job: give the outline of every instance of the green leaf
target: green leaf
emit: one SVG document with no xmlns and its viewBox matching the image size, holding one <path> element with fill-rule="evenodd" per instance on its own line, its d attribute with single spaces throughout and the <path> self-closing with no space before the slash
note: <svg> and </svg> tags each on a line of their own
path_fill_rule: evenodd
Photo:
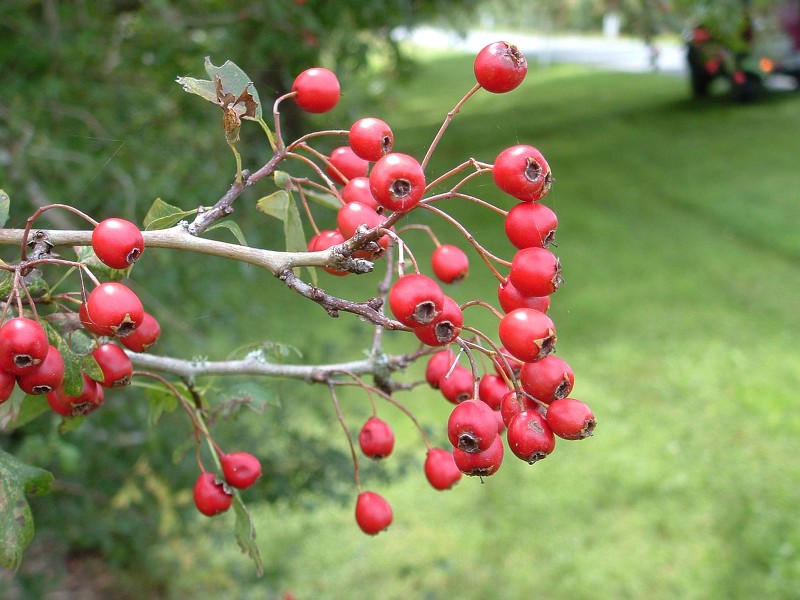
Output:
<svg viewBox="0 0 800 600">
<path fill-rule="evenodd" d="M 4 227 L 7 222 L 9 216 L 10 204 L 10 198 L 8 194 L 2 189 L 0 189 L 0 227 Z"/>
<path fill-rule="evenodd" d="M 145 389 L 145 397 L 148 402 L 148 420 L 151 425 L 155 425 L 160 419 L 163 413 L 170 413 L 175 411 L 178 406 L 178 399 L 167 389 L 159 385 L 150 385 L 144 384 Z"/>
<path fill-rule="evenodd" d="M 213 83 L 217 75 L 218 76 L 224 90 L 238 98 L 247 90 L 255 103 L 254 109 L 250 110 L 251 115 L 240 115 L 244 118 L 249 118 L 257 120 L 262 119 L 262 115 L 261 104 L 258 93 L 252 83 L 252 81 L 243 70 L 230 60 L 226 61 L 221 67 L 214 66 L 210 61 L 210 57 L 206 57 L 204 66 Z"/>
<path fill-rule="evenodd" d="M 260 578 L 263 574 L 263 561 L 258 547 L 255 540 L 256 533 L 253 521 L 247 509 L 241 500 L 237 492 L 234 496 L 234 511 L 236 516 L 235 531 L 236 539 L 242 551 L 252 559 L 255 565 L 257 574 Z"/>
<path fill-rule="evenodd" d="M 49 491 L 53 478 L 52 474 L 40 468 L 25 464 L 0 449 L 0 566 L 15 570 L 20 566 L 24 550 L 31 541 L 34 531 L 33 517 L 25 494 L 41 495 Z"/>
<path fill-rule="evenodd" d="M 176 82 L 183 86 L 184 91 L 198 95 L 208 101 L 221 106 L 225 104 L 232 107 L 240 118 L 249 119 L 263 122 L 261 103 L 258 93 L 247 74 L 233 62 L 227 61 L 221 66 L 217 67 L 211 63 L 207 56 L 204 65 L 206 71 L 211 79 L 207 80 L 198 79 L 191 77 L 178 77 Z"/>
<path fill-rule="evenodd" d="M 75 431 L 81 427 L 86 420 L 87 416 L 70 416 L 63 419 L 58 428 L 58 434 L 64 435 L 70 432 Z"/>
<path fill-rule="evenodd" d="M 341 208 L 342 204 L 336 197 L 331 194 L 321 192 L 314 190 L 305 190 L 304 192 L 306 197 L 313 202 L 324 207 L 337 211 Z"/>
<path fill-rule="evenodd" d="M 219 221 L 213 225 L 208 228 L 207 231 L 211 231 L 218 228 L 223 227 L 229 229 L 240 244 L 244 246 L 248 245 L 241 229 L 238 224 L 234 221 Z"/>
<path fill-rule="evenodd" d="M 151 206 L 143 222 L 144 230 L 153 230 L 164 229 L 173 226 L 185 217 L 193 215 L 197 213 L 197 209 L 189 210 L 184 210 L 164 202 L 161 198 L 157 198 Z"/>
<path fill-rule="evenodd" d="M 48 336 L 49 342 L 58 349 L 62 357 L 64 364 L 64 380 L 62 386 L 65 394 L 69 396 L 79 396 L 82 389 L 83 383 L 82 368 L 85 356 L 76 354 L 71 348 L 63 336 L 49 323 L 43 322 L 42 324 Z"/>
<path fill-rule="evenodd" d="M 25 395 L 17 408 L 17 412 L 10 426 L 15 429 L 22 427 L 44 414 L 50 412 L 50 407 L 44 395 L 37 395 L 35 396 Z"/>
<path fill-rule="evenodd" d="M 286 245 L 286 250 L 292 252 L 300 252 L 308 250 L 299 212 L 291 193 L 284 190 L 280 190 L 270 195 L 262 198 L 256 203 L 257 209 L 283 222 Z"/>
</svg>

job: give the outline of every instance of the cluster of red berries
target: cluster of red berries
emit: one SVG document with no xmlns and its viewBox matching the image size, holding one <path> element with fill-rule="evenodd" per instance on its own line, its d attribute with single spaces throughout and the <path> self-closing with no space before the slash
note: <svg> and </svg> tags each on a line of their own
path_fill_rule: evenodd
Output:
<svg viewBox="0 0 800 600">
<path fill-rule="evenodd" d="M 83 381 L 77 394 L 69 394 L 64 390 L 65 362 L 55 338 L 51 341 L 45 328 L 36 320 L 22 315 L 6 320 L 0 328 L 0 402 L 6 401 L 13 391 L 15 382 L 27 395 L 44 394 L 53 410 L 66 417 L 85 415 L 97 409 L 104 402 L 104 388 L 120 387 L 130 383 L 133 370 L 130 358 L 116 342 L 133 351 L 142 352 L 156 341 L 160 334 L 158 322 L 146 312 L 135 293 L 121 283 L 108 282 L 97 285 L 80 304 L 79 317 L 85 329 L 100 338 L 91 354 L 99 367 L 102 378 L 94 380 L 86 372 L 81 373 Z M 122 219 L 108 219 L 96 225 L 93 231 L 92 245 L 96 255 L 106 265 L 115 269 L 128 268 L 144 251 L 143 235 L 135 225 Z"/>
<path fill-rule="evenodd" d="M 540 202 L 549 193 L 553 179 L 548 163 L 537 147 L 521 144 L 502 151 L 490 167 L 496 186 L 519 202 L 506 213 L 505 233 L 516 249 L 508 274 L 498 285 L 498 300 L 503 313 L 498 329 L 500 344 L 485 352 L 493 358 L 495 372 L 480 376 L 458 362 L 458 355 L 447 347 L 458 342 L 464 328 L 463 308 L 438 285 L 454 283 L 467 275 L 470 266 L 466 253 L 455 245 L 437 243 L 430 264 L 435 279 L 417 272 L 401 275 L 390 288 L 387 304 L 396 320 L 409 328 L 424 346 L 444 348 L 430 356 L 425 379 L 455 406 L 448 420 L 447 431 L 452 450 L 429 447 L 424 467 L 428 481 L 437 490 L 449 489 L 464 475 L 489 476 L 497 471 L 504 457 L 503 431 L 512 453 L 531 464 L 553 452 L 556 437 L 580 439 L 591 435 L 595 422 L 592 412 L 583 402 L 569 397 L 574 383 L 573 371 L 563 359 L 552 354 L 556 342 L 555 327 L 547 313 L 551 296 L 562 282 L 560 261 L 549 248 L 554 241 L 558 221 L 555 212 Z M 382 227 L 388 214 L 412 211 L 424 198 L 427 181 L 422 164 L 410 155 L 393 152 L 394 138 L 391 128 L 382 120 L 370 117 L 356 121 L 349 130 L 348 145 L 337 148 L 327 157 L 326 174 L 339 188 L 342 204 L 337 215 L 337 229 L 322 230 L 309 241 L 309 250 L 324 250 L 350 239 L 360 231 Z M 516 46 L 498 41 L 481 50 L 473 63 L 477 86 L 493 93 L 504 93 L 519 87 L 527 72 L 527 62 Z M 300 74 L 293 85 L 296 103 L 309 112 L 325 112 L 337 105 L 340 87 L 334 73 L 317 67 Z M 389 502 L 373 491 L 361 491 L 356 502 L 356 521 L 365 533 L 376 534 L 389 526 L 393 516 Z M 391 455 L 395 438 L 389 425 L 373 415 L 363 426 L 357 439 L 364 455 L 377 460 Z M 396 236 L 388 233 L 357 250 L 353 256 L 375 260 Z M 325 270 L 335 275 L 348 275 L 348 271 L 330 267 Z"/>
<path fill-rule="evenodd" d="M 218 455 L 224 479 L 220 479 L 216 474 L 203 471 L 197 479 L 193 491 L 194 502 L 199 512 L 207 516 L 212 516 L 228 511 L 233 501 L 233 494 L 231 487 L 242 490 L 250 487 L 258 480 L 262 472 L 261 464 L 256 457 L 249 453 L 243 452 L 224 453 L 220 451 Z"/>
</svg>

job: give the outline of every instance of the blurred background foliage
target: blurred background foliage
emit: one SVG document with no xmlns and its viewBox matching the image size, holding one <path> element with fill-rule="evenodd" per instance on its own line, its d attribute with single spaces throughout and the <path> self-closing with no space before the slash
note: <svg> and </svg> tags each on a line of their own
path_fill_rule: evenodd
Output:
<svg viewBox="0 0 800 600">
<path fill-rule="evenodd" d="M 553 304 L 563 354 L 580 375 L 580 393 L 597 400 L 600 431 L 591 446 L 567 447 L 532 473 L 527 465 L 509 464 L 492 485 L 469 481 L 452 494 L 432 495 L 419 476 L 421 443 L 409 423 L 393 418 L 400 443 L 391 463 L 363 466 L 369 485 L 392 491 L 398 521 L 389 535 L 364 540 L 352 521 L 352 466 L 325 389 L 292 382 L 230 379 L 206 381 L 209 401 L 239 414 L 237 420 L 217 419 L 216 432 L 222 447 L 256 450 L 267 474 L 246 497 L 257 518 L 268 573 L 259 581 L 233 541 L 231 521 L 201 519 L 192 506 L 190 491 L 197 472 L 190 425 L 184 415 L 167 411 L 152 428 L 156 399 L 140 386 L 120 392 L 76 431 L 60 436 L 55 416 L 0 436 L 0 447 L 57 475 L 54 493 L 31 500 L 38 534 L 19 574 L 0 578 L 11 598 L 41 598 L 52 592 L 90 598 L 278 598 L 289 586 L 315 598 L 338 592 L 341 597 L 523 597 L 536 588 L 542 598 L 794 598 L 798 588 L 800 532 L 791 516 L 797 493 L 791 462 L 800 424 L 785 412 L 800 376 L 789 346 L 795 306 L 784 294 L 800 259 L 788 189 L 796 189 L 797 141 L 784 133 L 797 124 L 796 102 L 776 100 L 740 111 L 723 104 L 692 105 L 684 82 L 652 75 L 613 75 L 560 66 L 546 71 L 532 64 L 529 79 L 517 95 L 476 97 L 445 138 L 431 166 L 437 173 L 463 159 L 464 150 L 487 159 L 517 139 L 543 146 L 559 180 L 552 198 L 565 226 L 559 236 L 568 284 Z M 626 10 L 627 33 L 639 36 L 642 10 L 656 10 L 662 2 L 378 1 L 63 1 L 5 0 L 0 6 L 0 186 L 12 197 L 11 227 L 19 227 L 37 204 L 69 202 L 99 218 L 116 215 L 140 222 L 155 197 L 186 209 L 213 202 L 229 187 L 235 169 L 213 106 L 180 90 L 176 76 L 203 77 L 203 56 L 219 64 L 231 58 L 253 78 L 265 104 L 287 90 L 297 72 L 318 63 L 338 70 L 345 94 L 337 113 L 304 119 L 284 104 L 292 131 L 344 126 L 371 109 L 396 127 L 398 150 L 421 155 L 446 112 L 472 84 L 468 57 L 420 58 L 393 38 L 394 30 L 423 22 L 464 29 L 477 25 L 531 31 L 597 31 L 607 9 Z M 165 251 L 148 253 L 134 270 L 132 285 L 166 327 L 156 352 L 196 358 L 241 356 L 247 344 L 273 341 L 297 348 L 282 352 L 267 345 L 275 360 L 315 362 L 362 357 L 371 333 L 355 319 L 332 320 L 319 309 L 294 300 L 280 283 L 250 267 L 207 258 L 198 260 Z M 254 193 L 239 204 L 235 216 L 253 246 L 281 247 L 282 230 L 253 209 Z M 436 394 L 421 390 L 403 397 L 441 443 L 448 407 Z M 674 2 L 663 16 L 666 32 L 676 32 L 694 15 L 737 2 Z M 374 293 L 374 279 L 324 279 L 330 292 L 358 298 Z M 242 128 L 245 165 L 262 163 L 269 147 L 255 126 Z M 479 237 L 491 234 L 493 225 L 472 209 L 447 206 Z M 341 393 L 352 427 L 370 413 L 362 395 Z M 458 288 L 459 299 L 487 296 L 487 279 L 479 273 Z M 42 224 L 81 227 L 73 217 L 50 211 Z M 508 202 L 488 186 L 480 188 L 488 201 Z M 388 349 L 408 349 L 406 342 L 387 335 Z M 475 312 L 475 323 L 489 330 L 494 321 Z M 408 233 L 411 243 L 425 248 L 425 236 Z"/>
</svg>

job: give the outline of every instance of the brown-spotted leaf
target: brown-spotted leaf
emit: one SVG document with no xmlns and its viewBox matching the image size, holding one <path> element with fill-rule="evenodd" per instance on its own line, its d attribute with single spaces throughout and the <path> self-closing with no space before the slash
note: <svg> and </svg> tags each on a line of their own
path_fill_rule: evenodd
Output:
<svg viewBox="0 0 800 600">
<path fill-rule="evenodd" d="M 214 82 L 218 79 L 221 84 L 222 97 L 227 99 L 230 94 L 233 98 L 228 104 L 235 108 L 241 118 L 257 120 L 262 118 L 261 104 L 257 90 L 253 86 L 252 81 L 242 69 L 229 60 L 219 67 L 212 64 L 209 57 L 205 58 L 205 70 Z M 225 107 L 225 103 L 219 102 L 220 94 L 217 89 L 217 84 L 212 82 L 214 93 L 215 102 Z"/>
</svg>

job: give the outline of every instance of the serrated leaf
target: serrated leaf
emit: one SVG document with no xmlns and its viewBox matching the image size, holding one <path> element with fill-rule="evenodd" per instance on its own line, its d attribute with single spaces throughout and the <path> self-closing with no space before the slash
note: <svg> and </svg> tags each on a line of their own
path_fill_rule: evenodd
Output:
<svg viewBox="0 0 800 600">
<path fill-rule="evenodd" d="M 189 210 L 185 210 L 166 203 L 161 198 L 157 198 L 153 203 L 144 219 L 143 224 L 145 230 L 155 230 L 168 228 L 174 225 L 186 217 L 197 213 L 197 209 Z"/>
<path fill-rule="evenodd" d="M 207 231 L 211 231 L 218 228 L 223 227 L 229 229 L 240 244 L 244 246 L 248 245 L 241 229 L 238 224 L 234 221 L 219 221 L 207 229 Z"/>
<path fill-rule="evenodd" d="M 100 367 L 96 359 L 91 354 L 82 356 L 81 369 L 87 376 L 96 381 L 103 381 L 104 376 Z"/>
<path fill-rule="evenodd" d="M 34 528 L 32 512 L 24 494 L 41 495 L 49 491 L 53 478 L 52 474 L 42 469 L 22 463 L 10 454 L 0 450 L 0 566 L 15 570 L 20 566 L 25 549 L 33 538 Z"/>
<path fill-rule="evenodd" d="M 290 252 L 300 252 L 308 250 L 299 211 L 291 193 L 285 190 L 280 190 L 270 195 L 262 198 L 256 203 L 257 209 L 283 222 L 286 250 Z"/>
<path fill-rule="evenodd" d="M 50 344 L 56 347 L 61 354 L 64 364 L 64 378 L 62 386 L 65 394 L 69 396 L 79 396 L 83 386 L 82 365 L 85 357 L 74 353 L 67 342 L 55 328 L 47 322 L 41 323 L 47 334 Z"/>
<path fill-rule="evenodd" d="M 10 198 L 8 194 L 2 189 L 0 189 L 0 227 L 4 227 L 7 222 L 9 216 L 10 206 Z"/>
<path fill-rule="evenodd" d="M 237 99 L 232 102 L 237 103 L 236 108 L 238 113 L 239 106 L 243 104 L 241 118 L 262 119 L 261 104 L 258 93 L 252 83 L 252 79 L 237 65 L 229 60 L 219 67 L 213 65 L 207 56 L 204 65 L 207 73 L 213 82 L 218 77 L 225 92 L 231 94 Z M 219 97 L 217 91 L 215 85 L 215 96 Z"/>
<path fill-rule="evenodd" d="M 170 413 L 176 411 L 178 404 L 178 400 L 171 392 L 160 386 L 147 386 L 145 393 L 145 397 L 148 402 L 148 420 L 151 425 L 155 425 L 160 419 L 164 412 Z"/>
<path fill-rule="evenodd" d="M 263 574 L 263 563 L 260 552 L 255 540 L 256 536 L 255 526 L 250 514 L 237 493 L 234 496 L 234 511 L 236 516 L 235 531 L 236 538 L 239 545 L 243 552 L 253 560 L 256 568 L 256 573 L 260 578 Z"/>
</svg>

